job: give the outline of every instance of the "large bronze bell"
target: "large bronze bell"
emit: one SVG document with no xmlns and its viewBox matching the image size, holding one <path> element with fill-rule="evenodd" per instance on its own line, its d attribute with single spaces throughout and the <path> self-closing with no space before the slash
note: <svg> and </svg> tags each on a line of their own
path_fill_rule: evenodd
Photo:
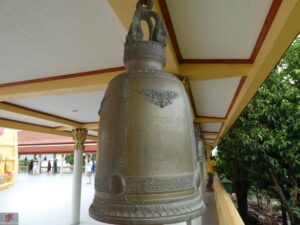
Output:
<svg viewBox="0 0 300 225">
<path fill-rule="evenodd" d="M 190 103 L 181 81 L 173 75 L 163 71 L 166 60 L 165 58 L 166 32 L 164 25 L 157 14 L 151 10 L 153 1 L 143 1 L 139 0 L 137 7 L 129 32 L 126 38 L 124 60 L 127 71 L 111 81 L 108 86 L 101 104 L 100 115 L 99 142 L 95 180 L 95 196 L 89 211 L 90 216 L 99 221 L 116 224 L 160 224 L 181 222 L 190 220 L 201 215 L 204 208 L 204 204 L 199 193 L 199 175 L 197 167 L 196 150 L 196 144 L 193 125 L 193 118 Z M 143 41 L 143 33 L 140 25 L 141 20 L 145 20 L 149 28 L 149 41 Z"/>
</svg>

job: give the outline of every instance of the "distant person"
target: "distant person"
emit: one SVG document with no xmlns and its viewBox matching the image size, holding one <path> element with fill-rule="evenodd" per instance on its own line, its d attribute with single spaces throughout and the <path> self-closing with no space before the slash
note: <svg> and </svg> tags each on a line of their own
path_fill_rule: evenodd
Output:
<svg viewBox="0 0 300 225">
<path fill-rule="evenodd" d="M 92 166 L 92 173 L 95 173 L 96 167 L 96 163 L 93 159 L 92 162 L 93 163 Z"/>
<path fill-rule="evenodd" d="M 53 167 L 53 171 L 55 175 L 57 172 L 57 159 L 55 159 Z"/>
<path fill-rule="evenodd" d="M 39 175 L 39 168 L 37 159 L 35 158 L 33 162 L 33 174 L 37 175 L 38 173 Z"/>
<path fill-rule="evenodd" d="M 48 174 L 50 174 L 51 168 L 51 164 L 50 160 L 48 160 L 47 171 Z"/>
<path fill-rule="evenodd" d="M 34 163 L 32 159 L 29 164 L 28 171 L 29 174 L 32 174 L 33 172 L 33 165 Z"/>
<path fill-rule="evenodd" d="M 210 159 L 208 163 L 207 174 L 208 174 L 207 189 L 209 191 L 213 191 L 213 178 L 215 173 L 216 167 L 216 162 L 215 157 L 211 156 L 213 157 L 210 157 Z"/>
<path fill-rule="evenodd" d="M 91 184 L 92 169 L 93 164 L 92 160 L 88 160 L 88 162 L 86 166 L 86 172 L 88 179 L 88 180 L 87 184 Z"/>
</svg>

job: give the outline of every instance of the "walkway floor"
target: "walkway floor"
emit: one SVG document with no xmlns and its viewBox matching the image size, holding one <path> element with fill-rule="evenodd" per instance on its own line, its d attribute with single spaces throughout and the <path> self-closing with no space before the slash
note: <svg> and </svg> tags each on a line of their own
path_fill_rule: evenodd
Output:
<svg viewBox="0 0 300 225">
<path fill-rule="evenodd" d="M 40 225 L 44 224 L 59 225 L 69 225 L 71 216 L 72 177 L 72 175 L 42 175 L 30 176 L 26 174 L 19 174 L 14 185 L 8 189 L 0 191 L 0 212 L 19 212 L 19 225 Z M 93 199 L 94 193 L 94 185 L 86 185 L 87 178 L 83 177 L 82 187 L 81 218 L 81 225 L 97 225 L 104 224 L 94 220 L 88 216 L 88 209 Z M 217 225 L 216 211 L 214 203 L 214 199 L 212 193 L 205 193 L 206 212 L 202 219 L 203 221 L 199 218 L 192 221 L 192 225 Z M 179 225 L 186 225 L 186 223 L 180 223 Z"/>
<path fill-rule="evenodd" d="M 218 221 L 216 206 L 214 197 L 213 192 L 205 192 L 204 195 L 204 201 L 206 206 L 206 210 L 204 215 L 202 217 L 202 225 L 217 225 L 219 224 Z"/>
</svg>

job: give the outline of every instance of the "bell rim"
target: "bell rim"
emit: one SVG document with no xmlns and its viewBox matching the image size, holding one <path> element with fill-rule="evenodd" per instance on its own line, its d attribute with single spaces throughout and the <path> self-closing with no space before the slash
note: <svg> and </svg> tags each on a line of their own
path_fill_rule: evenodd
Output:
<svg viewBox="0 0 300 225">
<path fill-rule="evenodd" d="M 177 201 L 171 200 L 168 204 L 168 201 L 159 202 L 149 201 L 147 205 L 145 202 L 136 202 L 136 204 L 132 202 L 124 203 L 131 208 L 136 208 L 134 213 L 132 211 L 121 208 L 125 211 L 121 212 L 115 209 L 121 206 L 117 200 L 113 204 L 111 200 L 104 199 L 100 200 L 105 201 L 112 203 L 112 207 L 108 209 L 111 212 L 115 212 L 115 215 L 108 215 L 104 213 L 101 213 L 99 209 L 103 209 L 105 212 L 105 203 L 99 204 L 95 203 L 95 199 L 89 209 L 89 216 L 98 221 L 111 224 L 116 224 L 133 225 L 131 224 L 145 225 L 166 224 L 182 222 L 190 220 L 198 217 L 203 214 L 205 209 L 205 205 L 200 195 L 187 198 L 184 198 L 180 201 L 176 203 L 180 205 L 172 205 Z M 165 215 L 156 216 L 151 214 L 157 213 L 157 211 L 161 211 L 164 209 L 165 214 L 169 211 L 175 214 L 174 211 L 181 212 L 176 215 Z M 131 215 L 135 213 L 136 213 L 139 209 L 145 213 L 143 213 L 143 217 L 135 217 Z M 194 204 L 196 209 L 188 211 L 189 207 Z M 150 213 L 150 215 L 144 215 L 152 209 L 155 208 L 153 212 Z M 167 205 L 170 206 L 169 209 L 163 207 Z M 138 207 L 144 208 L 142 210 Z"/>
<path fill-rule="evenodd" d="M 105 216 L 101 215 L 101 217 L 97 216 L 96 215 L 90 207 L 89 212 L 89 216 L 95 220 L 101 222 L 110 224 L 139 225 L 152 225 L 169 224 L 178 223 L 187 221 L 200 217 L 205 212 L 206 208 L 203 202 L 202 203 L 202 207 L 199 209 L 193 212 L 186 214 L 172 217 L 164 218 L 141 219 L 134 219 L 128 218 L 126 219 L 122 218 L 118 219 L 113 217 Z"/>
</svg>

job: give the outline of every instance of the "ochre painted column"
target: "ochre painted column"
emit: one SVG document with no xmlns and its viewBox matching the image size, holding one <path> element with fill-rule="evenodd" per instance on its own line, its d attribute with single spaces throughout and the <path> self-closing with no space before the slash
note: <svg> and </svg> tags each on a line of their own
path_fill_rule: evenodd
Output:
<svg viewBox="0 0 300 225">
<path fill-rule="evenodd" d="M 80 214 L 81 194 L 82 172 L 83 157 L 84 145 L 86 139 L 87 131 L 88 130 L 84 129 L 79 128 L 72 131 L 73 135 L 73 139 L 75 143 L 74 148 L 74 157 L 73 178 L 73 184 L 72 205 L 72 212 L 71 214 L 72 218 L 71 224 L 79 224 L 80 222 Z"/>
</svg>

